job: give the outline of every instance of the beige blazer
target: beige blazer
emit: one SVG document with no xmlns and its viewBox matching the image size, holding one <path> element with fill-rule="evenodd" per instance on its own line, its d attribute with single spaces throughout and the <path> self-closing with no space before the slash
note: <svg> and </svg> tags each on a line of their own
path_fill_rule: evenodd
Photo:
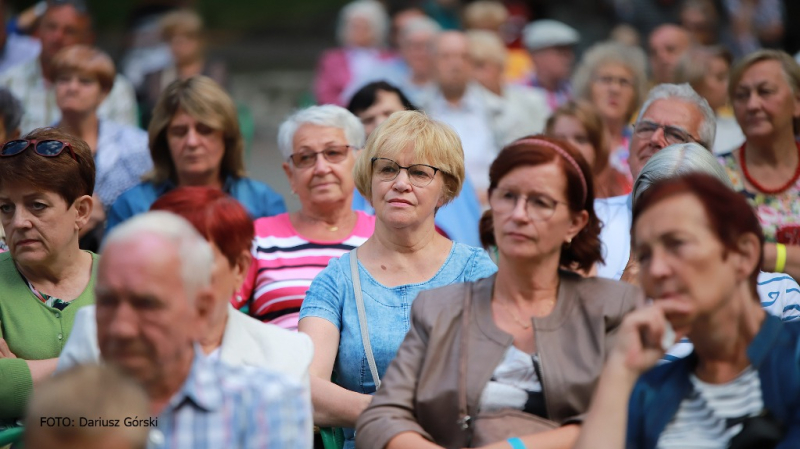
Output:
<svg viewBox="0 0 800 449">
<path fill-rule="evenodd" d="M 412 305 L 410 330 L 383 379 L 382 387 L 357 422 L 356 447 L 363 449 L 381 449 L 398 433 L 411 431 L 447 448 L 462 448 L 467 444 L 466 435 L 458 423 L 459 415 L 458 405 L 459 363 L 462 321 L 463 299 L 468 289 L 472 291 L 472 305 L 468 339 L 467 372 L 467 402 L 470 415 L 476 415 L 481 393 L 513 340 L 512 336 L 499 329 L 494 322 L 491 306 L 495 276 L 472 283 L 457 284 L 421 293 Z M 562 423 L 576 422 L 586 412 L 605 360 L 623 316 L 634 308 L 642 295 L 638 288 L 625 283 L 601 278 L 583 278 L 571 272 L 561 272 L 559 290 L 555 307 L 550 316 L 532 319 L 541 365 L 543 390 L 549 419 Z"/>
</svg>

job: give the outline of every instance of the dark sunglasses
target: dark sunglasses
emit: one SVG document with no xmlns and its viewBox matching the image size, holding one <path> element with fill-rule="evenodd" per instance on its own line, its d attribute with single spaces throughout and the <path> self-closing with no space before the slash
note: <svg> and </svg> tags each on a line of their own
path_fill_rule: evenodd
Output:
<svg viewBox="0 0 800 449">
<path fill-rule="evenodd" d="M 78 158 L 69 143 L 57 140 L 30 140 L 21 139 L 17 140 L 12 140 L 5 143 L 0 151 L 0 157 L 10 157 L 20 154 L 30 147 L 33 147 L 36 154 L 46 157 L 56 157 L 62 153 L 66 148 L 74 160 L 78 163 Z"/>
</svg>

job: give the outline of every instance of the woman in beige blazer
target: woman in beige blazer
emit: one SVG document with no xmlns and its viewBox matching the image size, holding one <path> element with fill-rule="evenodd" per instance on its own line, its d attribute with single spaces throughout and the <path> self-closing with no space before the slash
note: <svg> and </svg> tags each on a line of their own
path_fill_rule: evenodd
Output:
<svg viewBox="0 0 800 449">
<path fill-rule="evenodd" d="M 482 427 L 492 420 L 509 423 L 522 416 L 524 420 L 538 420 L 547 430 L 526 434 L 514 429 L 486 448 L 569 448 L 576 441 L 581 421 L 622 317 L 633 308 L 640 293 L 636 287 L 602 278 L 584 278 L 570 270 L 585 270 L 601 258 L 599 236 L 600 224 L 593 211 L 592 172 L 576 148 L 563 141 L 538 136 L 522 138 L 503 149 L 491 166 L 489 194 L 491 208 L 484 216 L 481 233 L 486 247 L 497 247 L 498 274 L 476 282 L 453 285 L 421 293 L 412 306 L 410 330 L 373 401 L 357 422 L 356 442 L 357 448 L 397 448 L 473 447 L 487 442 Z"/>
</svg>

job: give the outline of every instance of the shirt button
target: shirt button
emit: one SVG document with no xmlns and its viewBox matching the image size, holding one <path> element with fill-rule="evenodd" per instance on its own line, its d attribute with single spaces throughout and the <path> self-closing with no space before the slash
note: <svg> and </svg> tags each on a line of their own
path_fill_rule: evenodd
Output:
<svg viewBox="0 0 800 449">
<path fill-rule="evenodd" d="M 56 318 L 60 318 L 61 316 L 62 315 L 58 312 L 56 312 L 55 315 Z"/>
<path fill-rule="evenodd" d="M 63 338 L 63 334 L 59 333 L 57 337 L 59 339 L 57 340 L 62 340 Z"/>
<path fill-rule="evenodd" d="M 160 430 L 156 429 L 152 429 L 149 433 L 149 440 L 152 445 L 158 447 L 164 444 L 165 440 L 165 436 Z"/>
</svg>

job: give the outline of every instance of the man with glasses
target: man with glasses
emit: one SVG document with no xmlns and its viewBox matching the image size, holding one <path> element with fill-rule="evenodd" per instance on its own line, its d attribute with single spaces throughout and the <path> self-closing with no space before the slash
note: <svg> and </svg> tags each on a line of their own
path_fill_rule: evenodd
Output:
<svg viewBox="0 0 800 449">
<path fill-rule="evenodd" d="M 687 84 L 660 84 L 651 90 L 634 125 L 633 135 L 630 141 L 628 163 L 634 180 L 638 177 L 642 168 L 649 159 L 660 150 L 670 145 L 691 142 L 695 142 L 710 149 L 716 134 L 716 121 L 714 113 L 705 99 L 701 97 Z M 595 200 L 595 211 L 603 226 L 600 236 L 603 248 L 604 263 L 598 264 L 597 276 L 620 279 L 629 260 L 630 252 L 630 232 L 632 216 L 630 195 Z"/>
</svg>

